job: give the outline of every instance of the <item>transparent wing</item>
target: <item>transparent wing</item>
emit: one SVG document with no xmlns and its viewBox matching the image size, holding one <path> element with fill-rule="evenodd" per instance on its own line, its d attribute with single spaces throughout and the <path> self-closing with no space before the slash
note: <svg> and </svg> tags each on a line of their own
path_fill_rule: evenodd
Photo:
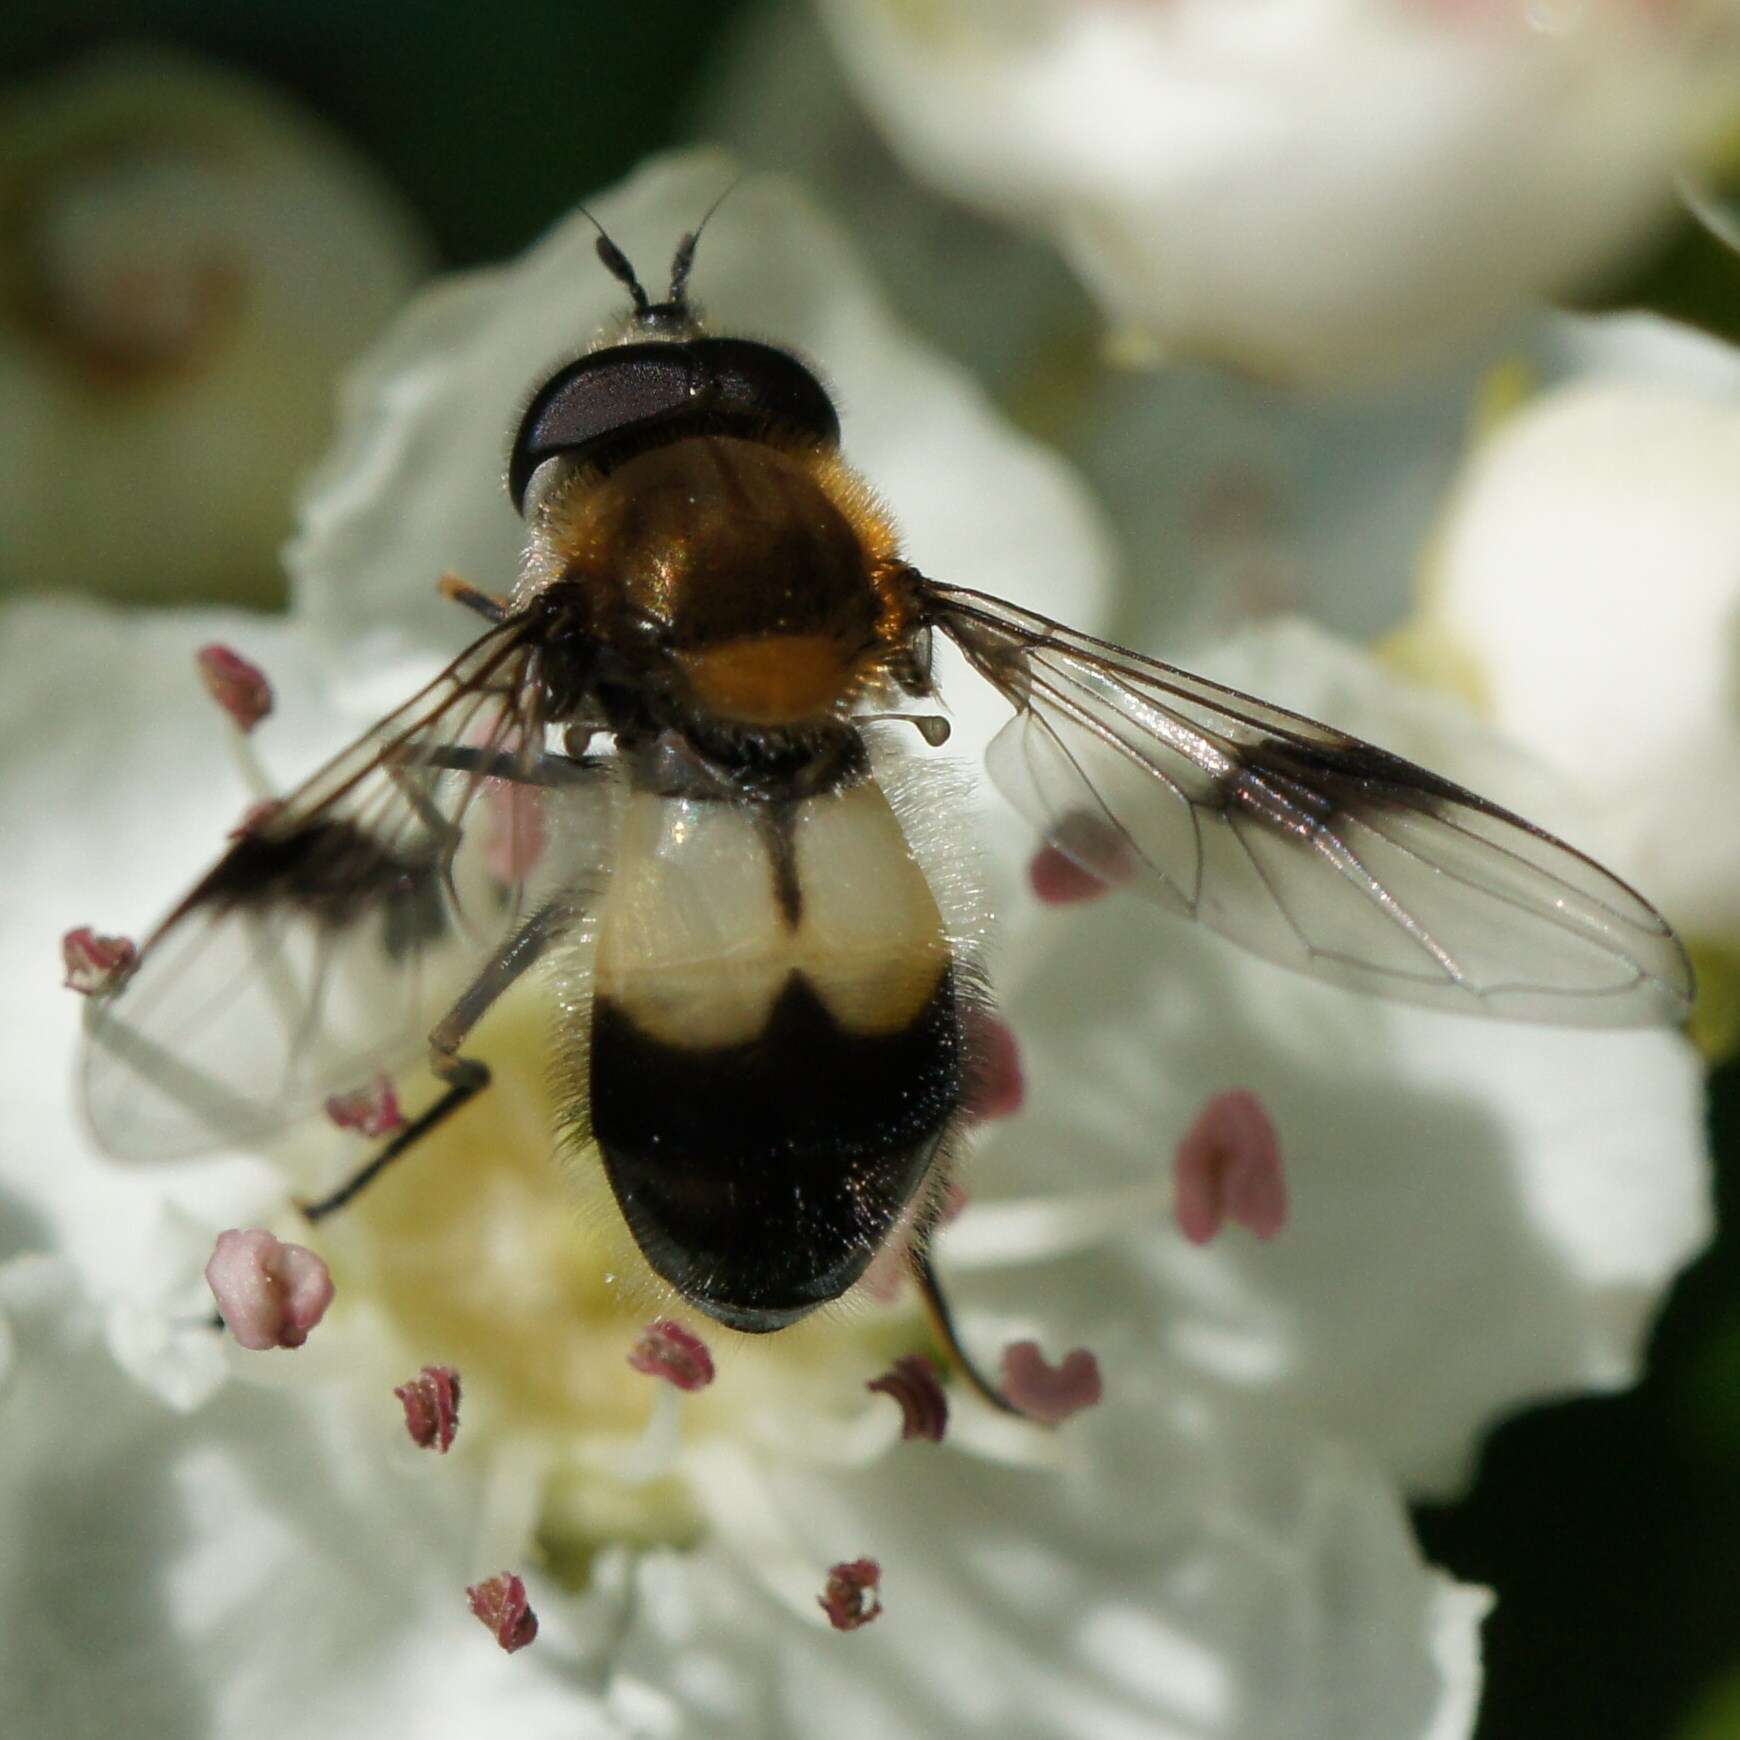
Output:
<svg viewBox="0 0 1740 1740">
<path fill-rule="evenodd" d="M 607 779 L 597 765 L 546 754 L 534 638 L 513 620 L 488 632 L 439 677 L 277 805 L 253 816 L 212 868 L 142 946 L 137 966 L 116 993 L 89 1001 L 81 1079 L 89 1122 L 103 1147 L 123 1159 L 165 1158 L 262 1138 L 426 1051 L 430 1029 L 498 949 L 554 900 L 569 916 L 583 904 L 587 878 L 601 872 Z"/>
<path fill-rule="evenodd" d="M 1350 735 L 1116 647 L 980 593 L 927 583 L 932 619 L 1017 709 L 986 755 L 993 780 L 1065 858 L 1103 881 L 1132 888 L 1272 961 L 1347 987 L 1440 1009 L 1578 1026 L 1631 1026 L 1683 1019 L 1692 1001 L 1692 975 L 1683 946 L 1653 906 L 1582 853 L 1474 794 Z"/>
</svg>

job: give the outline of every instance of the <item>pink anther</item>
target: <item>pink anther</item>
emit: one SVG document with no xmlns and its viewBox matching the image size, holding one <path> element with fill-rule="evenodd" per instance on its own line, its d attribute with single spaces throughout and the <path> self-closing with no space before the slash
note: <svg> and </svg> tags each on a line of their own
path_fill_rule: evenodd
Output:
<svg viewBox="0 0 1740 1740">
<path fill-rule="evenodd" d="M 459 1374 L 453 1368 L 445 1366 L 424 1366 L 418 1376 L 395 1388 L 394 1393 L 403 1405 L 408 1433 L 415 1445 L 445 1454 L 453 1442 L 457 1432 L 461 1391 Z"/>
<path fill-rule="evenodd" d="M 493 1633 L 502 1651 L 511 1654 L 533 1642 L 538 1634 L 538 1619 L 530 1607 L 524 1583 L 518 1575 L 504 1572 L 477 1585 L 469 1586 L 466 1591 L 471 1611 Z"/>
<path fill-rule="evenodd" d="M 1020 1110 L 1025 1097 L 1025 1082 L 1018 1042 L 1012 1028 L 998 1016 L 984 1013 L 974 1024 L 976 1067 L 966 1106 L 968 1116 L 977 1121 L 987 1122 L 1011 1116 Z"/>
<path fill-rule="evenodd" d="M 1058 905 L 1079 904 L 1098 899 L 1111 892 L 1111 885 L 1083 868 L 1050 844 L 1042 847 L 1030 862 L 1028 872 L 1030 885 L 1037 898 L 1045 904 Z"/>
<path fill-rule="evenodd" d="M 505 888 L 518 884 L 531 873 L 546 850 L 548 838 L 544 807 L 545 793 L 537 787 L 504 779 L 490 779 L 487 784 L 485 800 L 489 821 L 483 850 L 485 870 L 494 882 Z"/>
<path fill-rule="evenodd" d="M 83 995 L 104 996 L 117 991 L 138 962 L 138 946 L 128 937 L 102 935 L 85 926 L 67 932 L 61 939 L 65 986 Z"/>
<path fill-rule="evenodd" d="M 897 1358 L 887 1372 L 865 1384 L 868 1391 L 890 1396 L 902 1411 L 902 1440 L 922 1439 L 935 1443 L 944 1439 L 948 1417 L 948 1402 L 935 1364 L 923 1354 L 912 1354 Z"/>
<path fill-rule="evenodd" d="M 273 710 L 274 700 L 271 684 L 260 668 L 225 645 L 213 643 L 200 648 L 196 654 L 196 665 L 209 694 L 244 734 L 251 732 Z"/>
<path fill-rule="evenodd" d="M 817 1600 L 834 1629 L 845 1632 L 858 1629 L 874 1620 L 883 1610 L 879 1595 L 881 1570 L 877 1561 L 868 1557 L 854 1561 L 837 1563 L 830 1570 L 824 1592 Z"/>
<path fill-rule="evenodd" d="M 334 1296 L 334 1283 L 326 1263 L 315 1253 L 298 1245 L 283 1242 L 264 1229 L 229 1229 L 220 1234 L 204 1274 L 226 1324 L 242 1347 L 255 1351 L 300 1347 L 323 1317 Z"/>
<path fill-rule="evenodd" d="M 1056 1425 L 1076 1413 L 1101 1402 L 1104 1390 L 1096 1357 L 1087 1349 L 1073 1349 L 1055 1367 L 1046 1361 L 1037 1342 L 1027 1340 L 1010 1344 L 1004 1351 L 1002 1363 L 1003 1394 L 1025 1416 L 1042 1424 Z"/>
<path fill-rule="evenodd" d="M 328 1097 L 324 1104 L 324 1111 L 330 1122 L 340 1129 L 353 1130 L 367 1138 L 374 1139 L 389 1135 L 404 1127 L 406 1121 L 391 1080 L 382 1073 L 371 1086 Z"/>
<path fill-rule="evenodd" d="M 910 1226 L 901 1226 L 891 1235 L 865 1269 L 859 1285 L 865 1295 L 880 1304 L 890 1303 L 898 1297 L 910 1275 L 913 1235 Z M 944 1185 L 941 1206 L 936 1218 L 936 1226 L 947 1226 L 968 1207 L 969 1194 L 958 1182 L 951 1180 Z"/>
<path fill-rule="evenodd" d="M 257 833 L 285 808 L 282 799 L 264 799 L 249 805 L 234 828 L 229 831 L 228 839 L 237 840 Z"/>
<path fill-rule="evenodd" d="M 1060 818 L 1049 831 L 1048 841 L 1029 864 L 1029 881 L 1038 899 L 1049 904 L 1073 904 L 1096 899 L 1111 890 L 1128 885 L 1140 875 L 1143 862 L 1129 837 L 1102 815 L 1077 810 Z"/>
<path fill-rule="evenodd" d="M 1177 1147 L 1174 1166 L 1175 1218 L 1185 1237 L 1199 1245 L 1213 1240 L 1229 1217 L 1264 1240 L 1275 1237 L 1288 1222 L 1289 1204 L 1279 1140 L 1260 1098 L 1246 1090 L 1231 1090 L 1209 1100 Z"/>
<path fill-rule="evenodd" d="M 715 1371 L 710 1352 L 701 1338 L 681 1324 L 669 1319 L 659 1319 L 650 1323 L 628 1355 L 628 1363 L 636 1370 L 662 1379 L 681 1391 L 693 1393 L 713 1383 Z"/>
</svg>

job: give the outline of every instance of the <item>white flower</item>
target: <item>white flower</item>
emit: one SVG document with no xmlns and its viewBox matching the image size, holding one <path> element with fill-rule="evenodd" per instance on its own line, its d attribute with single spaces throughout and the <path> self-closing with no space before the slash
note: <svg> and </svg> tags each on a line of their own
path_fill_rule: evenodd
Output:
<svg viewBox="0 0 1740 1740">
<path fill-rule="evenodd" d="M 1064 249 L 1112 319 L 1164 353 L 1209 358 L 1273 380 L 1369 379 L 1434 361 L 1530 302 L 1587 283 L 1649 238 L 1675 210 L 1675 166 L 1710 150 L 1735 94 L 1735 9 L 1725 0 L 1696 0 L 1669 9 L 1609 0 L 1577 5 L 1455 5 L 1396 0 L 1177 0 L 1165 5 L 1110 4 L 1103 0 L 820 0 L 844 59 L 893 146 L 915 173 L 970 203 L 1044 230 Z"/>
<path fill-rule="evenodd" d="M 228 642 L 272 676 L 279 704 L 250 741 L 280 779 L 352 734 L 466 632 L 427 590 L 447 567 L 490 589 L 513 575 L 517 532 L 500 490 L 501 429 L 540 368 L 579 346 L 616 297 L 576 220 L 515 267 L 451 284 L 412 311 L 352 386 L 349 430 L 308 497 L 291 622 L 35 604 L 0 616 L 0 804 L 35 823 L 12 840 L 0 937 L 14 1036 L 0 1051 L 0 1193 L 16 1206 L 12 1248 L 61 1252 L 0 1270 L 11 1362 L 0 1388 L 0 1600 L 30 1620 L 0 1630 L 0 1727 L 72 1735 L 125 1702 L 159 1732 L 372 1734 L 659 1735 L 1184 1735 L 1266 1740 L 1447 1740 L 1472 1728 L 1482 1598 L 1419 1563 L 1393 1476 L 1443 1484 L 1491 1410 L 1546 1389 L 1621 1377 L 1653 1292 L 1704 1230 L 1693 1061 L 1667 1036 L 1571 1039 L 1380 1010 L 1280 976 L 1114 902 L 1067 919 L 1015 905 L 1004 979 L 1033 1074 L 1032 1112 L 985 1142 L 942 1255 L 971 1345 L 1088 1343 L 1101 1356 L 1107 1400 L 1051 1436 L 958 1399 L 946 1442 L 898 1444 L 899 1411 L 863 1383 L 924 1338 L 909 1300 L 742 1341 L 709 1328 L 718 1378 L 685 1398 L 628 1364 L 652 1297 L 608 1276 L 627 1239 L 608 1205 L 581 1218 L 552 1160 L 536 984 L 478 1037 L 498 1075 L 492 1091 L 316 1235 L 338 1298 L 303 1350 L 212 1358 L 189 1229 L 259 1224 L 345 1164 L 330 1130 L 261 1156 L 125 1171 L 92 1155 L 63 1095 L 81 1000 L 60 986 L 57 938 L 76 923 L 137 930 L 179 892 L 249 798 L 192 663 L 200 645 Z M 1062 467 L 1002 432 L 977 394 L 891 329 L 844 244 L 787 188 L 750 183 L 708 228 L 695 283 L 705 303 L 824 360 L 844 400 L 847 450 L 885 490 L 923 567 L 1094 624 L 1104 608 L 1100 537 Z M 1210 1089 L 1261 1091 L 1294 1158 L 1300 1245 L 1190 1247 L 1164 1224 L 1164 1157 Z M 1454 713 L 1407 720 L 1394 693 L 1306 638 L 1249 677 L 1465 772 L 1496 773 Z M 594 208 L 647 274 L 729 177 L 716 159 L 659 163 Z M 391 1389 L 434 1360 L 462 1371 L 465 1408 L 450 1456 L 412 1447 Z M 506 1658 L 463 1611 L 463 1585 L 506 1568 L 524 1573 L 542 1624 L 536 1645 Z M 815 1604 L 827 1565 L 869 1553 L 882 1562 L 884 1615 L 850 1638 L 825 1631 Z M 967 746 L 987 735 L 996 708 L 946 673 Z M 1476 1312 L 1506 1311 L 1498 1347 Z M 1627 1128 L 1651 1165 L 1628 1169 Z"/>
<path fill-rule="evenodd" d="M 908 1304 L 739 1346 L 712 1330 L 721 1376 L 675 1420 L 658 1385 L 627 1365 L 641 1316 L 601 1278 L 617 1253 L 577 1224 L 550 1156 L 543 1065 L 522 1011 L 464 1140 L 431 1148 L 316 1237 L 340 1286 L 331 1314 L 299 1352 L 231 1356 L 222 1386 L 198 1268 L 220 1226 L 283 1214 L 286 1182 L 248 1158 L 125 1172 L 93 1156 L 64 1099 L 81 1000 L 59 986 L 53 936 L 72 911 L 157 911 L 247 796 L 192 658 L 213 637 L 244 643 L 274 674 L 281 706 L 262 731 L 274 766 L 349 728 L 309 663 L 305 631 L 227 616 L 118 617 L 86 607 L 38 605 L 0 614 L 0 685 L 55 726 L 28 739 L 8 709 L 0 796 L 67 819 L 24 840 L 0 942 L 22 1040 L 0 1054 L 0 1185 L 22 1244 L 69 1253 L 47 1298 L 33 1257 L 0 1274 L 17 1360 L 0 1398 L 0 1604 L 29 1618 L 0 1630 L 0 1724 L 75 1736 L 125 1696 L 148 1736 L 206 1724 L 217 1740 L 255 1731 L 264 1708 L 283 1735 L 368 1736 L 407 1720 L 421 1733 L 664 1735 L 766 1740 L 813 1733 L 818 1709 L 842 1736 L 1004 1734 L 1018 1714 L 1036 1735 L 1195 1733 L 1356 1740 L 1469 1731 L 1483 1600 L 1421 1566 L 1393 1486 L 1362 1451 L 1294 1425 L 1276 1431 L 1259 1398 L 1217 1393 L 1157 1349 L 1161 1294 L 1118 1252 L 1008 1274 L 975 1263 L 962 1293 L 974 1342 L 989 1350 L 1018 1332 L 1102 1349 L 1110 1397 L 1055 1438 L 993 1421 L 957 1397 L 948 1443 L 896 1445 L 897 1411 L 861 1386 L 920 1331 Z M 390 1388 L 430 1358 L 453 1358 L 467 1380 L 458 1442 L 433 1472 L 407 1443 Z M 464 1583 L 508 1564 L 524 1570 L 543 1629 L 518 1678 L 462 1608 Z M 848 1639 L 817 1629 L 812 1606 L 827 1564 L 863 1551 L 883 1562 L 888 1610 L 872 1631 Z M 330 1132 L 282 1157 L 301 1192 L 346 1162 Z M 114 703 L 41 708 L 94 661 L 113 673 Z M 1157 1204 L 1161 1161 L 1143 1150 L 1127 1172 Z M 119 1622 L 136 1647 L 107 1646 Z M 1168 1242 L 1158 1205 L 1148 1235 Z"/>
<path fill-rule="evenodd" d="M 1501 425 L 1475 453 L 1454 496 L 1424 579 L 1419 617 L 1408 635 L 1421 660 L 1455 674 L 1495 724 L 1584 788 L 1623 867 L 1693 940 L 1740 952 L 1740 716 L 1735 687 L 1740 628 L 1740 373 L 1722 346 L 1690 339 L 1640 355 L 1635 341 L 1619 356 L 1610 336 L 1590 377 L 1539 397 Z"/>
<path fill-rule="evenodd" d="M 8 289 L 0 311 L 0 560 L 0 587 L 75 588 L 134 598 L 211 597 L 269 600 L 282 588 L 278 560 L 297 474 L 329 440 L 334 376 L 408 293 L 424 262 L 408 218 L 379 180 L 311 119 L 246 78 L 197 61 L 145 53 L 114 55 L 11 95 L 0 117 L 0 188 L 11 216 L 0 249 Z"/>
</svg>

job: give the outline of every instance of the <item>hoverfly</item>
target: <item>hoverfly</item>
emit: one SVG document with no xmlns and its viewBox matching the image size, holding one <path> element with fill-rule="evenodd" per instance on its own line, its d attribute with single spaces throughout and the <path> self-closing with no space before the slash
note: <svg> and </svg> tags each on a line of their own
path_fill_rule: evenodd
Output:
<svg viewBox="0 0 1740 1740">
<path fill-rule="evenodd" d="M 928 1254 L 948 1149 L 975 1071 L 973 980 L 880 779 L 866 723 L 933 696 L 930 637 L 944 634 L 1014 710 L 988 754 L 990 776 L 1062 857 L 1099 882 L 1129 888 L 1271 960 L 1339 985 L 1444 1010 L 1595 1027 L 1676 1020 L 1690 1008 L 1691 974 L 1682 945 L 1650 904 L 1580 852 L 1459 786 L 1346 734 L 984 595 L 929 578 L 903 557 L 884 510 L 843 457 L 837 409 L 812 369 L 772 344 L 707 332 L 687 294 L 699 228 L 678 245 L 665 300 L 654 302 L 602 229 L 596 250 L 633 302 L 625 327 L 543 381 L 519 422 L 506 479 L 529 533 L 520 579 L 506 599 L 449 578 L 442 588 L 489 626 L 441 675 L 245 830 L 151 936 L 122 986 L 89 1006 L 83 1094 L 97 1137 L 121 1157 L 150 1157 L 260 1138 L 424 1049 L 444 1092 L 307 1214 L 331 1214 L 490 1081 L 466 1040 L 491 1003 L 551 952 L 591 944 L 589 983 L 556 1031 L 572 1136 L 594 1143 L 628 1227 L 653 1270 L 702 1313 L 741 1331 L 772 1332 L 846 1293 L 896 1229 L 910 1228 L 910 1267 L 939 1330 L 973 1383 L 999 1399 L 959 1347 Z"/>
</svg>

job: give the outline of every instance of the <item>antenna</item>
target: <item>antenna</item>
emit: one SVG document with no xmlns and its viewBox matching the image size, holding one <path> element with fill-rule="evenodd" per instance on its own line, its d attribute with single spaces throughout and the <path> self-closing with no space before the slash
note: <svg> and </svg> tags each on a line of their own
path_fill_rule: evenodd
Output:
<svg viewBox="0 0 1740 1740">
<path fill-rule="evenodd" d="M 693 322 L 687 298 L 687 288 L 699 240 L 709 221 L 744 177 L 740 172 L 717 197 L 693 230 L 682 237 L 673 256 L 667 299 L 654 305 L 638 278 L 633 265 L 597 219 L 583 204 L 577 208 L 599 233 L 594 247 L 602 264 L 627 290 L 633 302 L 635 323 L 641 327 L 681 329 Z"/>
<path fill-rule="evenodd" d="M 718 195 L 694 229 L 682 237 L 673 257 L 668 297 L 666 306 L 678 313 L 687 312 L 687 286 L 699 240 L 708 223 L 726 199 L 742 181 L 746 172 L 740 172 Z"/>
<path fill-rule="evenodd" d="M 599 233 L 595 246 L 598 257 L 607 270 L 625 286 L 632 299 L 637 319 L 646 317 L 651 309 L 650 301 L 630 261 L 597 219 L 583 204 L 577 207 Z M 694 237 L 685 237 L 692 258 Z"/>
</svg>

